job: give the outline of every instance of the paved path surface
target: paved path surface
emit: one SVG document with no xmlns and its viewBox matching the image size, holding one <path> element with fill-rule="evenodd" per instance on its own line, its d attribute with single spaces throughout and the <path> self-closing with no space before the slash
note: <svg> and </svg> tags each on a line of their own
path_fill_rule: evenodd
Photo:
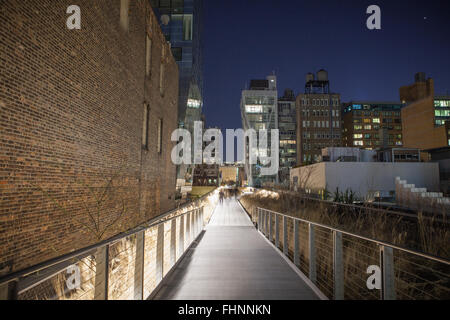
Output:
<svg viewBox="0 0 450 320">
<path fill-rule="evenodd" d="M 165 281 L 160 291 L 156 294 L 155 299 L 172 300 L 302 300 L 319 299 L 316 295 L 294 271 L 272 246 L 257 232 L 247 215 L 236 200 L 229 199 L 218 205 L 203 236 L 199 241 L 187 254 L 174 271 Z"/>
</svg>

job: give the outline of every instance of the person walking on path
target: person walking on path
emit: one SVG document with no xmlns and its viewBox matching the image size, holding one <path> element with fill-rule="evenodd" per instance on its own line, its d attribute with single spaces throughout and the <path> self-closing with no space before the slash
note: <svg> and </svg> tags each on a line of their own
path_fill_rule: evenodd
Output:
<svg viewBox="0 0 450 320">
<path fill-rule="evenodd" d="M 223 191 L 220 191 L 219 196 L 219 200 L 222 205 L 223 202 L 224 195 Z"/>
</svg>

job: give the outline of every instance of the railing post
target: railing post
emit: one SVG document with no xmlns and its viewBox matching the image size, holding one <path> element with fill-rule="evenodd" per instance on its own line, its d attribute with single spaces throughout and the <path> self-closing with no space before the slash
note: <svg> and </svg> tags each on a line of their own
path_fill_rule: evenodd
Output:
<svg viewBox="0 0 450 320">
<path fill-rule="evenodd" d="M 158 284 L 163 278 L 164 272 L 163 274 L 164 260 L 164 223 L 160 223 L 158 226 L 157 233 L 157 242 L 156 263 L 156 280 Z"/>
<path fill-rule="evenodd" d="M 279 215 L 277 214 L 275 214 L 275 245 L 278 249 L 279 247 Z"/>
<path fill-rule="evenodd" d="M 197 209 L 196 212 L 196 238 L 199 235 L 200 231 L 200 221 L 199 216 L 200 218 L 200 209 Z"/>
<path fill-rule="evenodd" d="M 269 230 L 269 234 L 268 239 L 269 237 L 270 242 L 272 242 L 273 229 L 272 224 L 272 216 L 273 216 L 272 212 L 269 212 L 268 217 Z"/>
<path fill-rule="evenodd" d="M 205 226 L 204 211 L 204 207 L 202 207 L 201 210 L 201 230 L 202 232 Z"/>
<path fill-rule="evenodd" d="M 257 211 L 258 218 L 257 222 L 258 230 L 261 231 L 261 213 L 260 208 L 257 207 L 256 209 Z"/>
<path fill-rule="evenodd" d="M 145 235 L 145 231 L 142 231 L 136 234 L 136 247 L 135 262 L 134 285 L 134 300 L 143 300 L 143 289 L 144 267 L 144 253 Z"/>
<path fill-rule="evenodd" d="M 269 213 L 266 209 L 265 218 L 265 235 L 267 239 L 269 235 L 269 222 L 268 224 L 269 218 Z"/>
<path fill-rule="evenodd" d="M 202 207 L 202 213 L 201 215 L 202 223 L 200 232 L 203 231 L 204 227 L 205 229 L 205 207 Z"/>
<path fill-rule="evenodd" d="M 184 224 L 184 215 L 183 215 L 179 218 L 180 220 L 180 228 L 179 237 L 178 252 L 178 256 L 181 257 L 184 252 L 184 247 L 185 243 L 184 242 L 184 231 L 185 227 Z"/>
<path fill-rule="evenodd" d="M 283 251 L 284 255 L 288 256 L 288 234 L 287 221 L 287 217 L 285 216 L 283 216 Z"/>
<path fill-rule="evenodd" d="M 193 224 L 192 233 L 192 241 L 194 241 L 197 235 L 197 209 L 195 209 L 192 215 L 192 226 Z"/>
<path fill-rule="evenodd" d="M 314 283 L 316 282 L 316 262 L 315 241 L 315 233 L 314 226 L 310 222 L 309 227 L 309 276 L 310 280 Z"/>
<path fill-rule="evenodd" d="M 97 249 L 95 257 L 96 261 L 95 287 L 94 292 L 94 300 L 108 300 L 108 292 L 109 270 L 109 245 L 106 245 Z"/>
<path fill-rule="evenodd" d="M 171 238 L 170 249 L 171 247 L 170 258 L 171 266 L 175 266 L 174 265 L 176 262 L 176 254 L 177 250 L 176 245 L 177 229 L 176 224 L 176 220 L 174 217 L 171 222 Z"/>
<path fill-rule="evenodd" d="M 10 281 L 10 282 L 0 285 L 0 301 L 5 300 L 17 300 L 18 296 L 17 287 L 18 284 L 17 281 Z"/>
<path fill-rule="evenodd" d="M 198 218 L 197 216 L 198 224 L 198 233 L 199 235 L 201 231 L 202 233 L 202 209 L 198 209 Z"/>
<path fill-rule="evenodd" d="M 344 300 L 344 278 L 343 257 L 342 236 L 342 232 L 333 231 L 333 261 L 334 283 L 334 300 Z"/>
<path fill-rule="evenodd" d="M 395 283 L 394 263 L 393 252 L 393 248 L 385 246 L 380 246 L 380 265 L 382 266 L 381 270 L 382 274 L 382 281 L 381 298 L 384 300 L 396 300 Z"/>
<path fill-rule="evenodd" d="M 197 233 L 197 209 L 194 209 L 193 213 L 192 214 L 192 241 L 195 240 Z"/>
<path fill-rule="evenodd" d="M 188 212 L 186 215 L 186 232 L 185 236 L 188 244 L 188 248 L 191 241 L 191 212 Z"/>
<path fill-rule="evenodd" d="M 262 225 L 262 232 L 265 236 L 266 234 L 266 212 L 263 208 L 262 211 L 262 220 L 263 218 Z"/>
<path fill-rule="evenodd" d="M 300 267 L 300 257 L 299 238 L 299 221 L 295 219 L 293 219 L 294 223 L 294 264 L 299 267 Z"/>
</svg>

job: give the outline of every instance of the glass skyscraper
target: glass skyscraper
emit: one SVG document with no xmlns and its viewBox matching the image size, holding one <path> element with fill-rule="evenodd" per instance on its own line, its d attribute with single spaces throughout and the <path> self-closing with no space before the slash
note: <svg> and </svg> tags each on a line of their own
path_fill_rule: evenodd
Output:
<svg viewBox="0 0 450 320">
<path fill-rule="evenodd" d="M 278 129 L 278 101 L 277 80 L 276 76 L 272 75 L 263 80 L 251 80 L 249 90 L 242 90 L 241 107 L 241 118 L 244 131 L 252 129 L 259 133 L 259 130 L 268 130 L 268 145 L 267 149 L 250 149 L 250 145 L 246 147 L 246 159 L 248 159 L 250 153 L 265 157 L 270 153 L 271 145 L 271 137 L 270 130 L 274 129 Z M 278 174 L 273 176 L 265 176 L 261 175 L 261 164 L 250 164 L 249 161 L 245 161 L 245 170 L 247 177 L 248 185 L 252 187 L 261 187 L 270 184 L 278 183 Z"/>
<path fill-rule="evenodd" d="M 195 121 L 201 121 L 203 102 L 202 50 L 202 30 L 203 0 L 149 0 L 158 19 L 167 41 L 170 42 L 173 55 L 179 67 L 179 94 L 178 117 L 179 127 L 187 129 L 193 134 Z M 178 184 L 184 184 L 183 180 L 189 185 L 192 181 L 193 168 L 188 166 L 180 166 L 177 170 Z"/>
</svg>

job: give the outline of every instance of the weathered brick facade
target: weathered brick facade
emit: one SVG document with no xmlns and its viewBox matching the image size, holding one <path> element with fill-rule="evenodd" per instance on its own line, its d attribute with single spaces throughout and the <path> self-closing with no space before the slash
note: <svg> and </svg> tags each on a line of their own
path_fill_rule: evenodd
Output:
<svg viewBox="0 0 450 320">
<path fill-rule="evenodd" d="M 63 0 L 1 0 L 0 13 L 0 275 L 23 268 L 88 245 L 133 227 L 157 215 L 174 207 L 175 169 L 170 159 L 173 144 L 169 137 L 177 125 L 178 68 L 147 0 L 130 0 L 128 10 L 123 10 L 128 1 L 114 0 L 79 0 L 75 2 Z M 70 30 L 66 27 L 67 9 L 73 3 L 81 8 L 81 30 Z M 149 104 L 148 148 L 142 148 L 145 104 Z M 146 60 L 147 34 L 151 39 L 151 74 L 146 75 Z M 124 13 L 128 12 L 128 29 L 121 24 L 121 5 Z M 161 152 L 158 152 L 158 127 L 162 127 Z M 160 90 L 160 73 L 163 65 L 164 74 L 162 78 L 163 90 Z"/>
</svg>

